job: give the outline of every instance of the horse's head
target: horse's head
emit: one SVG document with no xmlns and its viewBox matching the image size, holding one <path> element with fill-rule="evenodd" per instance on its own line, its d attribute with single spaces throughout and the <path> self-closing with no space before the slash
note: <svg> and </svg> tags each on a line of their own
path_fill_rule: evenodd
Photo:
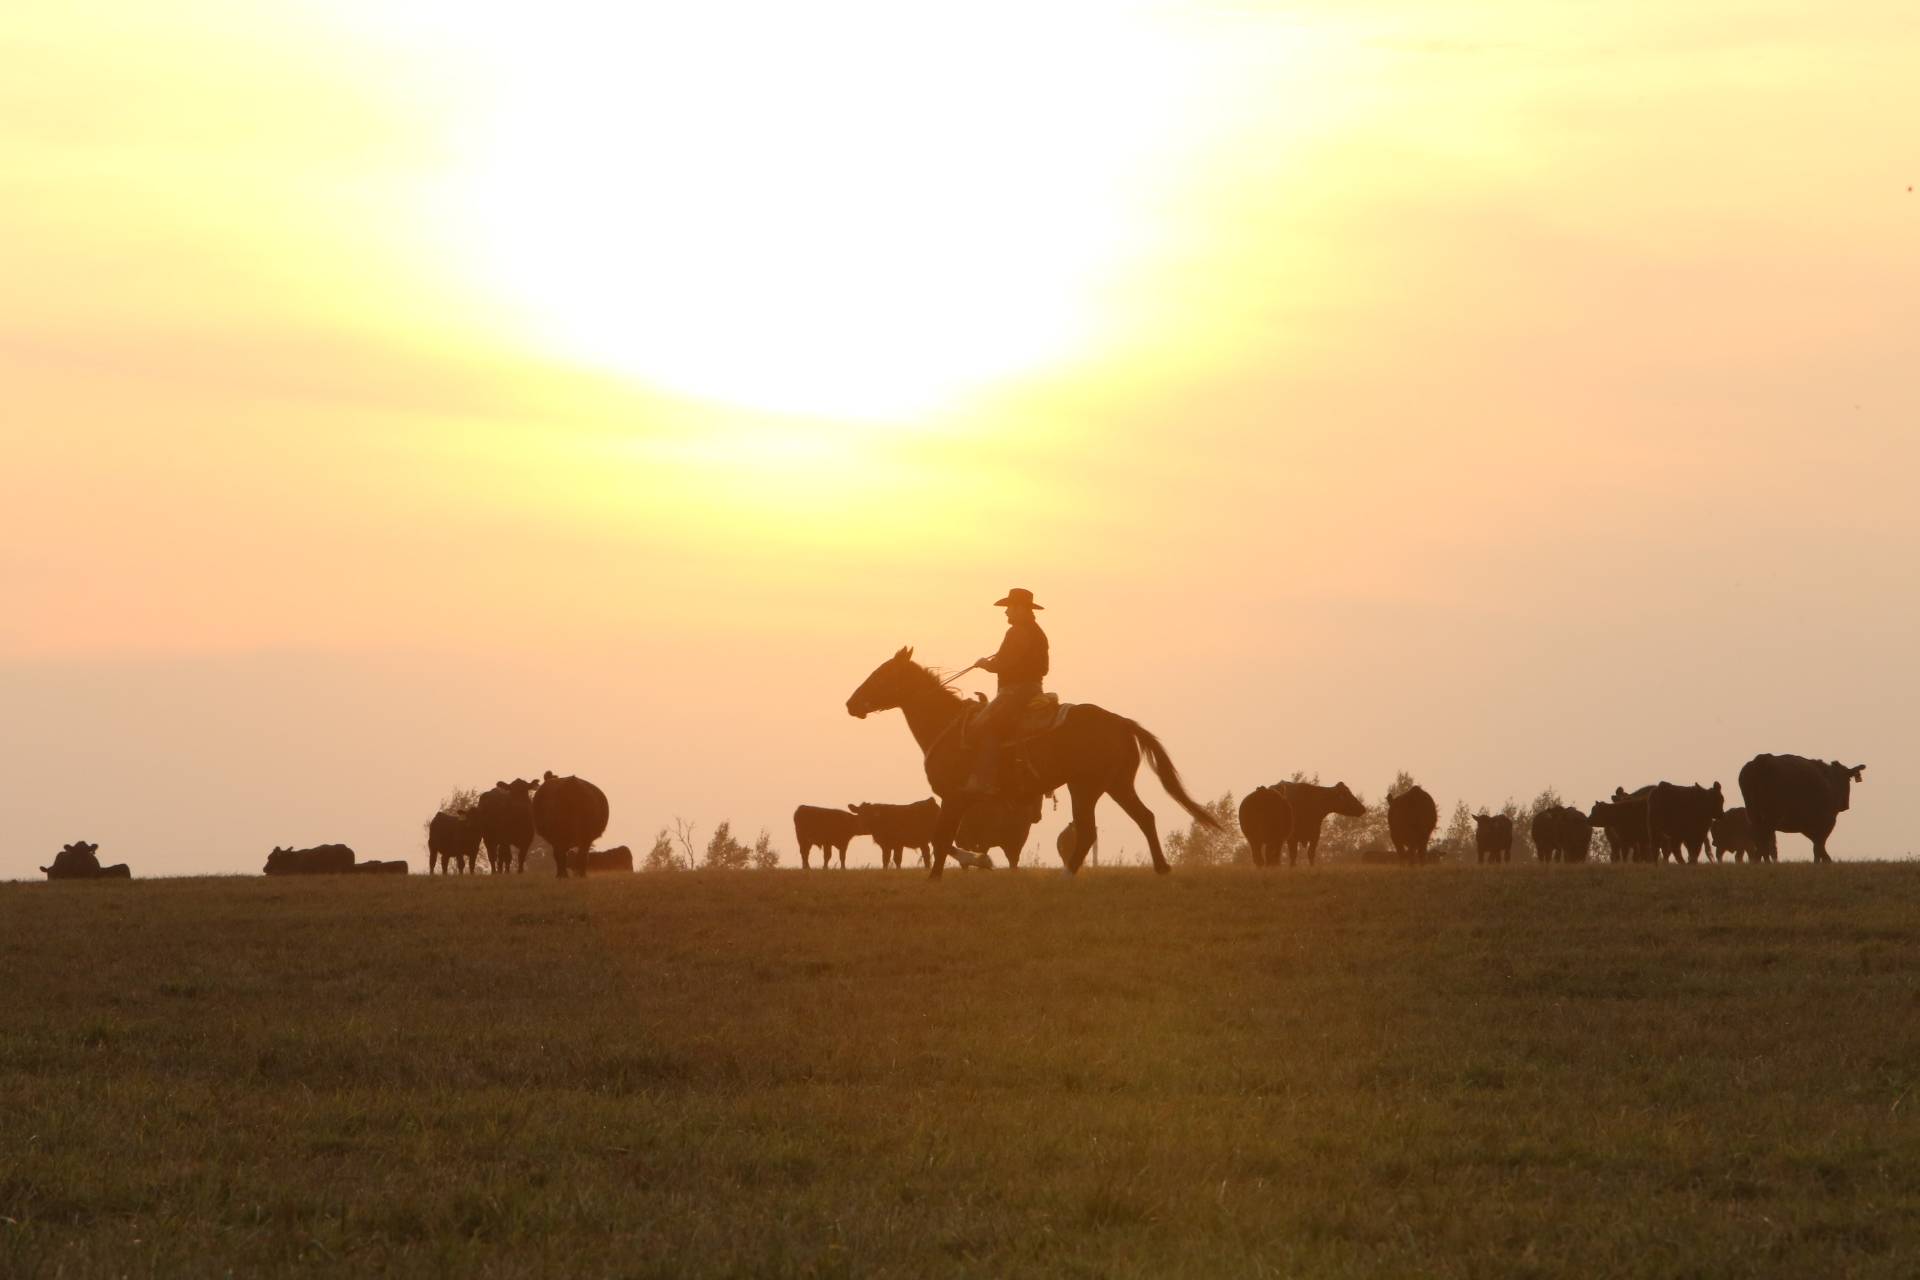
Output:
<svg viewBox="0 0 1920 1280">
<path fill-rule="evenodd" d="M 912 661 L 913 648 L 909 646 L 902 648 L 891 658 L 875 669 L 848 699 L 846 704 L 849 715 L 862 719 L 871 712 L 888 710 L 901 706 L 908 689 L 911 677 L 921 669 Z"/>
</svg>

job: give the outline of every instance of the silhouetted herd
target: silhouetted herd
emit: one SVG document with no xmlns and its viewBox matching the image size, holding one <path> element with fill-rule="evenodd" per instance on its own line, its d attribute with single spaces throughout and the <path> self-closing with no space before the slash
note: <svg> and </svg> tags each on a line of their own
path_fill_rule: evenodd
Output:
<svg viewBox="0 0 1920 1280">
<path fill-rule="evenodd" d="M 1528 832 L 1539 861 L 1584 862 L 1591 857 L 1598 833 L 1612 862 L 1724 860 L 1777 861 L 1778 832 L 1808 836 L 1817 862 L 1832 861 L 1825 845 L 1865 768 L 1795 756 L 1761 754 L 1743 766 L 1737 779 L 1745 805 L 1726 809 L 1722 787 L 1657 783 L 1615 793 L 1584 812 L 1568 805 L 1548 806 L 1533 814 Z M 593 849 L 609 820 L 605 792 L 581 778 L 545 773 L 541 782 L 501 781 L 461 812 L 437 812 L 428 827 L 429 871 L 475 873 L 482 853 L 492 873 L 521 872 L 536 838 L 550 846 L 557 875 L 634 870 L 630 848 Z M 1294 865 L 1301 851 L 1313 865 L 1327 816 L 1362 817 L 1366 807 L 1347 785 L 1283 782 L 1255 788 L 1241 803 L 1238 820 L 1255 866 Z M 929 864 L 940 804 L 932 797 L 910 804 L 859 803 L 840 808 L 801 805 L 794 812 L 795 835 L 803 869 L 818 849 L 825 868 L 836 854 L 843 869 L 848 845 L 858 835 L 869 835 L 881 850 L 883 867 L 900 867 L 909 848 Z M 1017 868 L 1037 815 L 1029 797 L 978 802 L 965 816 L 954 840 L 962 862 L 988 867 L 995 847 Z M 265 875 L 407 874 L 405 861 L 360 861 L 344 843 L 303 849 L 274 848 L 264 868 Z M 1387 799 L 1388 832 L 1397 857 L 1411 864 L 1428 860 L 1439 811 L 1431 795 L 1417 785 Z M 50 880 L 131 878 L 127 864 L 100 865 L 96 843 L 67 844 L 43 871 Z M 1510 862 L 1516 833 L 1510 815 L 1475 814 L 1475 859 L 1481 863 Z"/>
<path fill-rule="evenodd" d="M 1777 836 L 1781 831 L 1808 836 L 1817 862 L 1832 861 L 1825 846 L 1839 815 L 1850 807 L 1850 784 L 1861 780 L 1865 768 L 1789 755 L 1761 754 L 1741 769 L 1738 780 L 1745 806 L 1728 809 L 1720 782 L 1709 787 L 1661 782 L 1633 789 L 1617 788 L 1610 799 L 1594 803 L 1587 812 L 1567 805 L 1546 805 L 1532 816 L 1528 833 L 1539 861 L 1584 862 L 1591 856 L 1595 833 L 1602 835 L 1609 860 L 1621 862 L 1724 860 L 1778 861 Z M 1256 866 L 1277 866 L 1283 846 L 1290 866 L 1303 847 L 1310 864 L 1315 860 L 1320 828 L 1328 813 L 1362 817 L 1365 807 L 1344 783 L 1330 788 L 1296 781 L 1259 787 L 1242 801 L 1239 821 Z M 1397 857 L 1408 862 L 1426 861 L 1439 813 L 1431 795 L 1417 785 L 1387 799 L 1388 832 Z M 1510 862 L 1515 836 L 1512 816 L 1475 814 L 1475 861 L 1483 863 Z"/>
</svg>

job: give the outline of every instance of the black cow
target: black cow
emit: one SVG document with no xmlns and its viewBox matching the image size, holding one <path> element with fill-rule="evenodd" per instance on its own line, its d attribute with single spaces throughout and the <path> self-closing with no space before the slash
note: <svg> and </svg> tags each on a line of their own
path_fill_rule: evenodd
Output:
<svg viewBox="0 0 1920 1280">
<path fill-rule="evenodd" d="M 1438 822 L 1437 807 L 1431 795 L 1417 785 L 1396 797 L 1389 792 L 1387 803 L 1389 836 L 1401 861 L 1417 864 L 1427 860 L 1429 842 Z"/>
<path fill-rule="evenodd" d="M 64 846 L 56 856 L 52 865 L 38 868 L 51 880 L 76 879 L 131 879 L 130 870 L 126 863 L 102 867 L 97 858 L 98 844 L 85 842 L 75 842 Z"/>
<path fill-rule="evenodd" d="M 480 830 L 491 870 L 497 874 L 510 870 L 524 872 L 526 858 L 535 836 L 532 797 L 538 784 L 523 778 L 517 778 L 511 782 L 498 781 L 493 788 L 479 796 L 472 811 Z"/>
<path fill-rule="evenodd" d="M 1590 821 L 1606 833 L 1610 854 L 1614 861 L 1658 861 L 1657 854 L 1651 838 L 1648 803 L 1653 787 L 1647 786 L 1630 793 L 1618 787 L 1610 800 L 1595 803 L 1589 814 Z"/>
<path fill-rule="evenodd" d="M 1811 839 L 1816 862 L 1831 862 L 1826 844 L 1840 813 L 1850 808 L 1850 784 L 1861 781 L 1865 765 L 1848 766 L 1791 755 L 1760 754 L 1740 770 L 1739 783 L 1749 818 L 1757 857 L 1777 862 L 1777 832 L 1799 833 Z"/>
<path fill-rule="evenodd" d="M 329 844 L 305 849 L 296 849 L 277 847 L 271 851 L 263 870 L 268 875 L 319 874 L 340 874 L 353 872 L 356 860 L 354 850 L 343 844 Z"/>
<path fill-rule="evenodd" d="M 1028 804 L 989 797 L 972 804 L 962 816 L 954 839 L 955 847 L 988 858 L 992 849 L 999 848 L 1005 855 L 1010 868 L 1017 869 L 1033 824 Z"/>
<path fill-rule="evenodd" d="M 841 868 L 845 870 L 845 858 L 847 847 L 853 837 L 861 833 L 861 821 L 848 810 L 801 805 L 794 812 L 795 833 L 803 868 L 809 869 L 811 851 L 816 847 L 821 849 L 823 869 L 831 865 L 833 854 L 838 850 Z"/>
<path fill-rule="evenodd" d="M 1530 825 L 1530 832 L 1538 861 L 1583 862 L 1589 857 L 1593 827 L 1591 818 L 1571 806 L 1555 805 L 1546 807 L 1535 814 Z"/>
<path fill-rule="evenodd" d="M 557 878 L 566 878 L 570 865 L 580 878 L 587 875 L 586 853 L 605 831 L 610 814 L 607 797 L 596 785 L 575 776 L 559 776 L 548 770 L 533 797 L 534 834 L 548 844 L 553 853 Z"/>
<path fill-rule="evenodd" d="M 1296 864 L 1296 846 L 1305 845 L 1310 866 L 1317 861 L 1317 848 L 1324 820 L 1330 814 L 1362 818 L 1367 809 L 1343 782 L 1330 786 L 1297 782 L 1283 782 L 1276 785 L 1288 802 L 1293 817 L 1287 840 L 1288 865 Z"/>
<path fill-rule="evenodd" d="M 918 851 L 923 865 L 930 865 L 934 828 L 939 819 L 940 807 L 937 798 L 929 797 L 913 804 L 863 803 L 850 804 L 847 809 L 857 820 L 860 832 L 871 836 L 881 851 L 883 868 L 902 866 L 903 850 L 910 848 Z"/>
<path fill-rule="evenodd" d="M 1513 823 L 1511 817 L 1505 814 L 1495 815 L 1478 814 L 1474 816 L 1476 827 L 1476 861 L 1482 863 L 1502 863 L 1510 861 L 1513 839 Z"/>
<path fill-rule="evenodd" d="M 1242 800 L 1239 811 L 1239 822 L 1242 835 L 1247 841 L 1254 866 L 1263 868 L 1279 866 L 1282 850 L 1293 830 L 1293 809 L 1280 785 L 1257 787 Z"/>
<path fill-rule="evenodd" d="M 602 850 L 594 849 L 586 853 L 586 870 L 590 873 L 631 873 L 634 869 L 633 855 L 630 847 L 623 845 Z"/>
<path fill-rule="evenodd" d="M 440 811 L 431 819 L 428 830 L 429 875 L 438 867 L 446 875 L 458 869 L 469 874 L 475 870 L 484 829 L 476 811 L 453 813 Z"/>
<path fill-rule="evenodd" d="M 390 874 L 405 875 L 409 873 L 408 863 L 403 860 L 374 860 L 355 863 L 351 869 L 354 873 L 375 874 Z"/>
<path fill-rule="evenodd" d="M 1727 810 L 1712 821 L 1710 829 L 1716 861 L 1722 860 L 1730 852 L 1738 862 L 1751 857 L 1756 862 L 1760 860 L 1755 850 L 1754 836 L 1747 809 L 1742 806 Z"/>
<path fill-rule="evenodd" d="M 1685 786 L 1662 782 L 1653 786 L 1647 798 L 1649 834 L 1657 854 L 1663 859 L 1669 857 L 1677 864 L 1684 848 L 1688 863 L 1695 863 L 1707 845 L 1712 821 L 1724 812 L 1724 794 L 1718 781 L 1710 788 L 1697 785 Z"/>
</svg>

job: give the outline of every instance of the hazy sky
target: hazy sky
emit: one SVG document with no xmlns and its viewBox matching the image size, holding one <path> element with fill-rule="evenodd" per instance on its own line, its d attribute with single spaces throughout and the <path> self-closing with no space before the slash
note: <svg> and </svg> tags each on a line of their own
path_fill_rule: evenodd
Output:
<svg viewBox="0 0 1920 1280">
<path fill-rule="evenodd" d="M 147 873 L 257 869 L 269 845 L 345 840 L 367 857 L 416 854 L 422 822 L 449 789 L 552 768 L 598 779 L 613 799 L 612 841 L 642 846 L 676 816 L 771 830 L 791 861 L 793 805 L 924 796 L 918 759 L 899 717 L 847 718 L 847 693 L 899 644 L 956 667 L 997 644 L 1002 591 L 1028 585 L 1046 605 L 1059 692 L 1141 718 L 1208 797 L 1308 769 L 1374 796 L 1403 767 L 1448 807 L 1666 779 L 1726 782 L 1755 751 L 1794 751 L 1869 765 L 1833 843 L 1839 857 L 1905 855 L 1920 771 L 1915 565 L 1920 546 L 1920 33 L 1909 5 L 1472 3 L 663 6 L 668 17 L 608 17 L 609 6 L 94 0 L 0 8 L 0 807 L 0 876 L 25 875 L 73 838 Z M 1101 816 L 1115 846 L 1141 844 L 1111 806 Z"/>
</svg>

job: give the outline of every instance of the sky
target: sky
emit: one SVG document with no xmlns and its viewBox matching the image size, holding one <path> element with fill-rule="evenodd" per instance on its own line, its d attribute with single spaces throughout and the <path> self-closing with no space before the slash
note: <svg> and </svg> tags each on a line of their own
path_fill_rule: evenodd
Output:
<svg viewBox="0 0 1920 1280">
<path fill-rule="evenodd" d="M 896 647 L 956 668 L 998 644 L 1004 590 L 1025 585 L 1046 605 L 1057 692 L 1138 718 L 1163 738 L 1196 794 L 1238 794 L 1301 769 L 1375 797 L 1404 768 L 1451 810 L 1557 790 L 1580 803 L 1654 779 L 1726 784 L 1756 751 L 1794 752 L 1869 766 L 1832 843 L 1838 857 L 1906 857 L 1916 790 L 1920 416 L 1920 38 L 1906 4 L 1353 3 L 632 6 L 83 0 L 0 9 L 0 380 L 0 878 L 29 875 L 70 839 L 147 874 L 255 871 L 272 845 L 347 841 L 365 857 L 419 856 L 424 820 L 452 789 L 550 769 L 598 780 L 613 801 L 609 841 L 642 848 L 675 819 L 771 832 L 791 862 L 793 806 L 925 796 L 918 756 L 899 717 L 848 718 L 844 699 Z M 1106 807 L 1103 850 L 1139 853 L 1140 838 Z M 1150 783 L 1163 831 L 1184 823 Z"/>
</svg>

